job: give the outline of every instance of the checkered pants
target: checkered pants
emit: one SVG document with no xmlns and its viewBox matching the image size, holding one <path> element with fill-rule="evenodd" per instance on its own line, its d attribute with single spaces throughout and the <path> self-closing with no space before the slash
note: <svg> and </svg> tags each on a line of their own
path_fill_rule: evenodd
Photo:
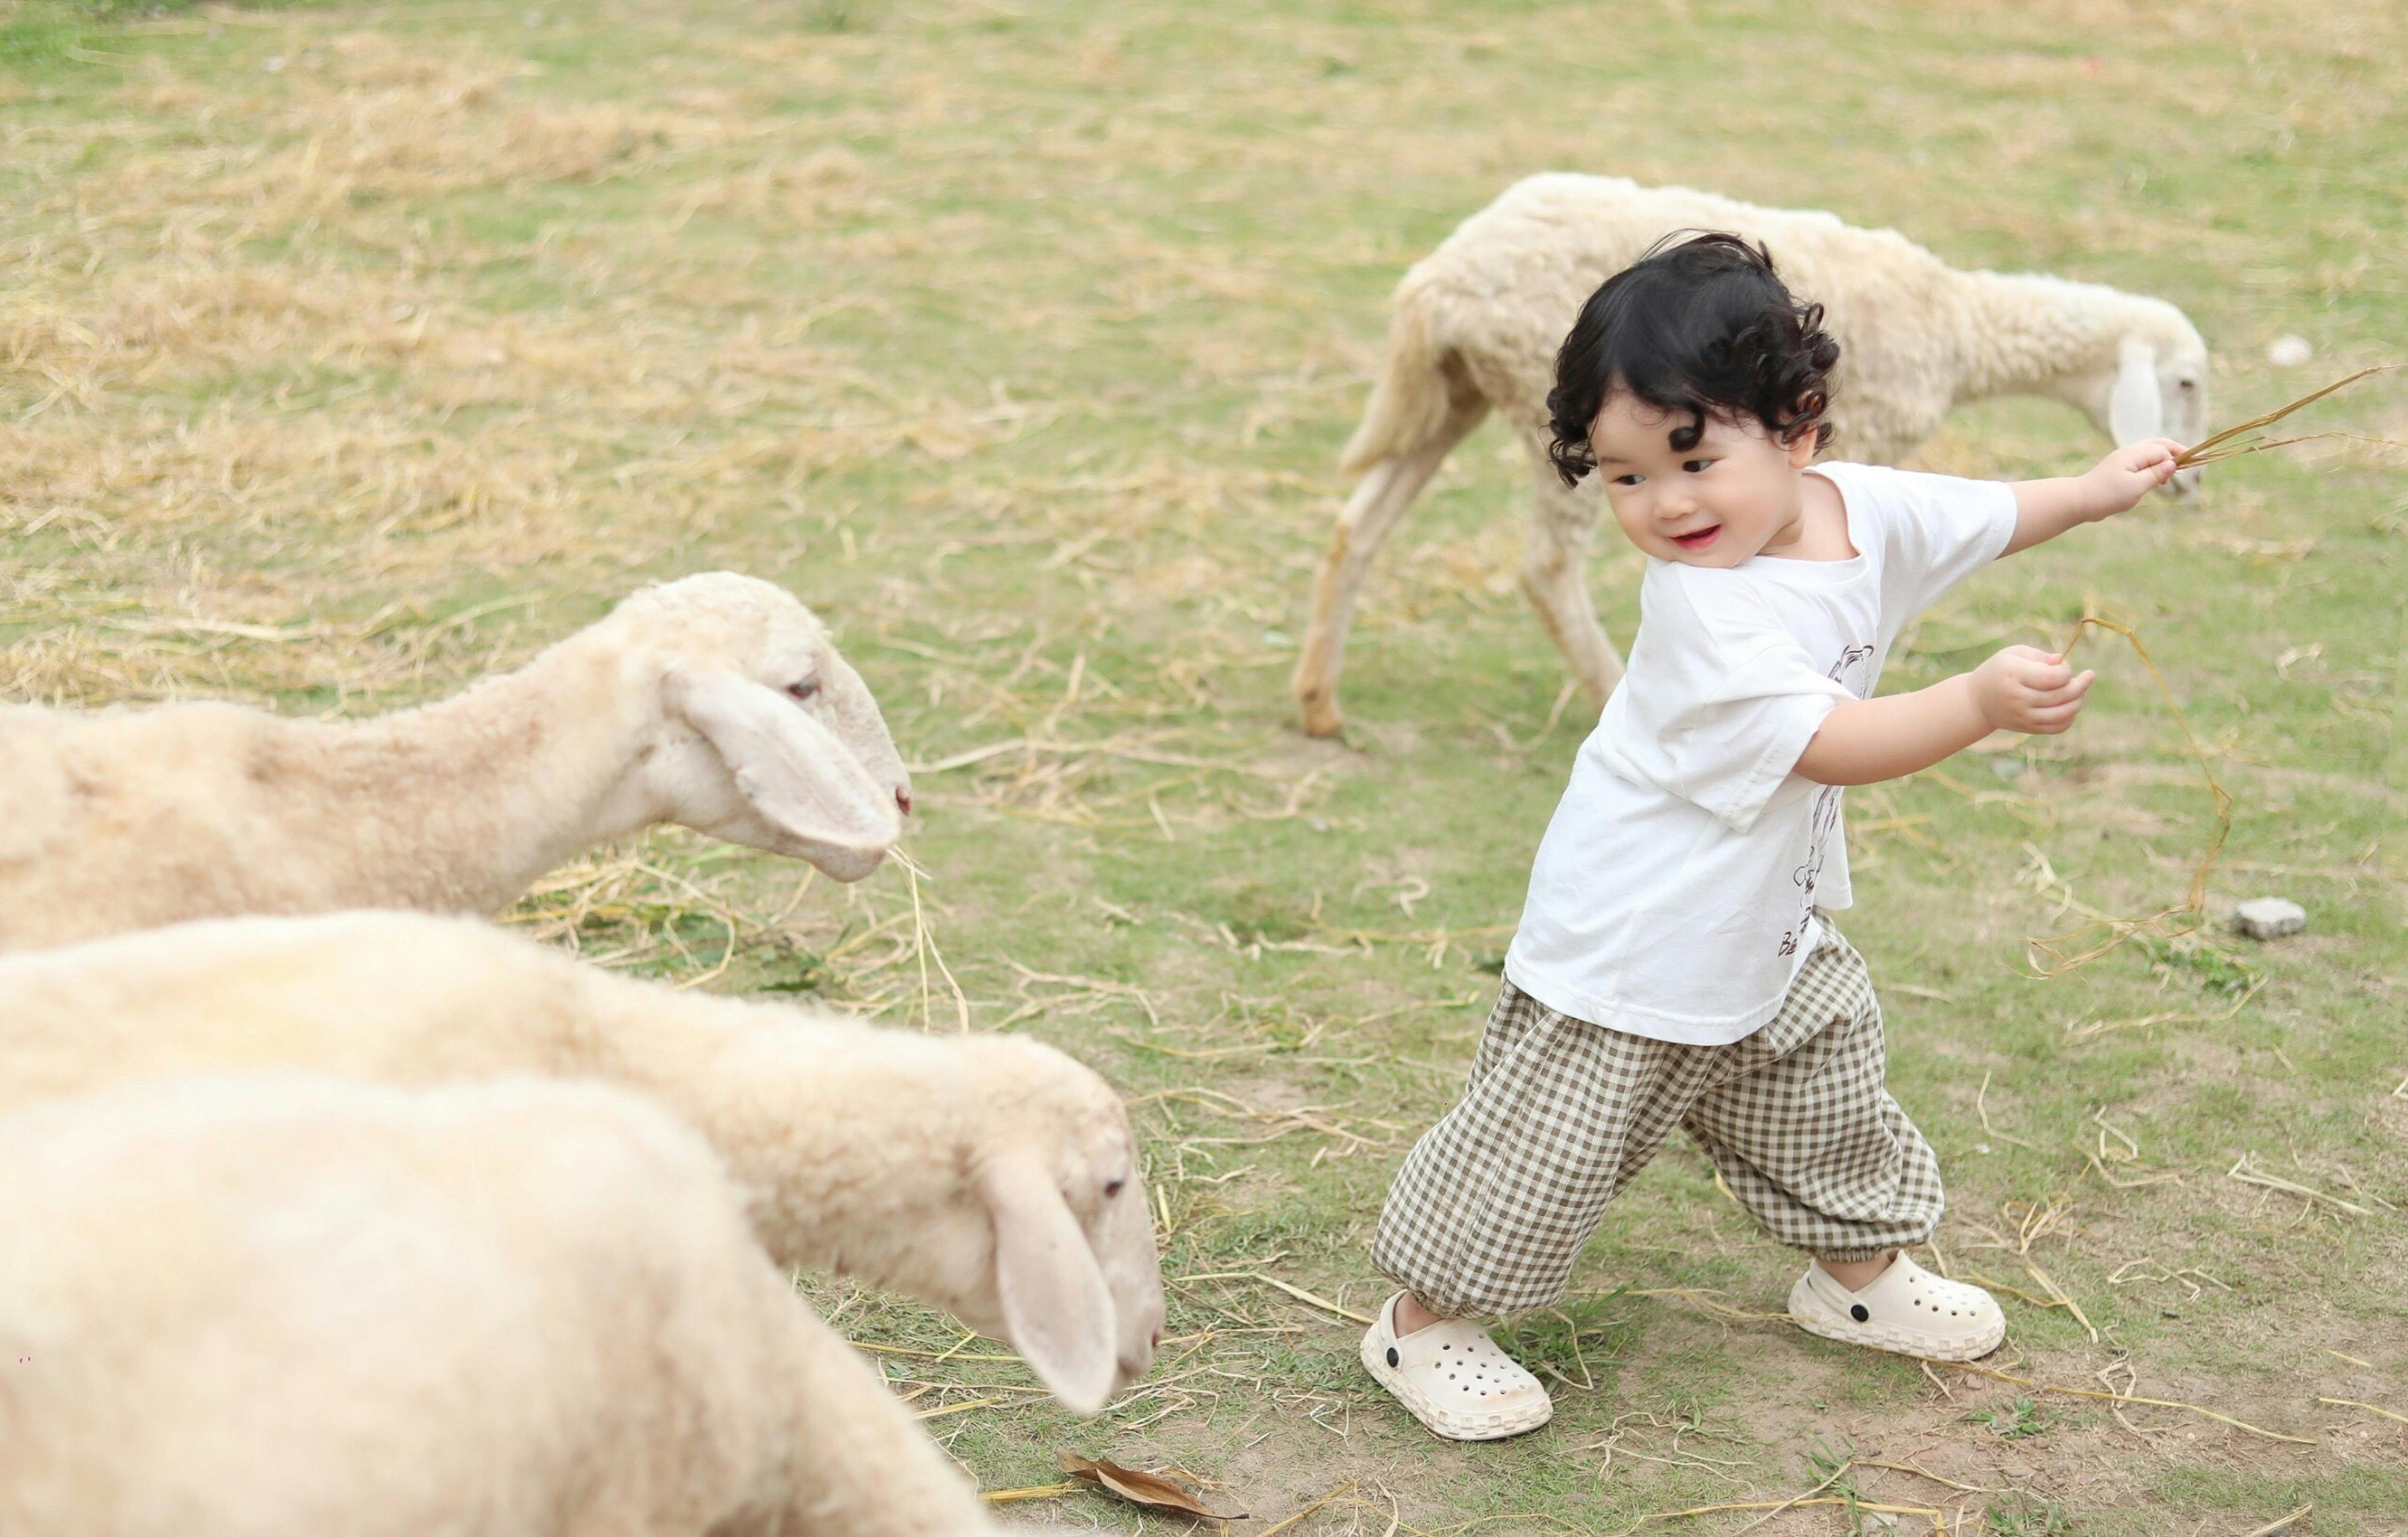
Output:
<svg viewBox="0 0 2408 1537">
<path fill-rule="evenodd" d="M 1612 1199 L 1679 1125 L 1704 1149 L 1735 1196 L 1778 1241 L 1833 1261 L 1859 1260 L 1928 1240 L 1944 1209 L 1938 1166 L 1928 1144 L 1884 1086 L 1885 1054 L 1880 1013 L 1862 957 L 1828 923 L 1775 1018 L 1753 1034 L 1727 1046 L 1684 1045 L 1615 1031 L 1555 1012 L 1507 982 L 1486 1024 L 1462 1099 L 1413 1146 L 1390 1188 L 1371 1254 L 1373 1263 L 1441 1315 L 1484 1316 L 1550 1304 L 1564 1295 L 1574 1261 Z"/>
</svg>

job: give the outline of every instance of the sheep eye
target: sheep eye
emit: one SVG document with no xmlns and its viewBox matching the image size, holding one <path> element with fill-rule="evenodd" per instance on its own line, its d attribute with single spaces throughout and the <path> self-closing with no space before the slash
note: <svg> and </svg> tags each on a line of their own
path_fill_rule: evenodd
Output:
<svg viewBox="0 0 2408 1537">
<path fill-rule="evenodd" d="M 2179 381 L 2178 385 L 2179 389 L 2185 392 L 2190 392 L 2196 389 L 2196 381 L 2186 379 Z"/>
<path fill-rule="evenodd" d="M 809 701 L 820 692 L 820 683 L 815 680 L 805 680 L 788 685 L 786 692 L 798 701 Z"/>
<path fill-rule="evenodd" d="M 1106 1199 L 1114 1198 L 1121 1192 L 1126 1183 L 1125 1178 L 1115 1178 L 1107 1183 L 1103 1187 L 1103 1194 Z"/>
</svg>

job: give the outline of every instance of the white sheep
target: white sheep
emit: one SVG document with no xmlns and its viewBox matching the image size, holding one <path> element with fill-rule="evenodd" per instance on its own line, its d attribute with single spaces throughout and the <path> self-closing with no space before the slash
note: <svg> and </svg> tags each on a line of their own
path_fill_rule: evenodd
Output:
<svg viewBox="0 0 2408 1537">
<path fill-rule="evenodd" d="M 582 1537 L 752 1532 L 787 1537 L 971 1537 L 995 1531 L 965 1481 L 855 1352 L 797 1300 L 747 1228 L 733 1182 L 702 1140 L 658 1108 L 609 1087 L 516 1079 L 421 1091 L 293 1074 L 173 1079 L 0 1114 L 0 1200 L 10 1232 L 0 1251 L 0 1529 L 15 1537 L 251 1537 L 263 1533 Z"/>
<path fill-rule="evenodd" d="M 360 722 L 293 720 L 215 701 L 86 712 L 0 704 L 0 950 L 51 944 L 194 917 L 379 906 L 488 912 L 516 898 L 537 876 L 593 843 L 666 821 L 809 862 L 843 881 L 867 876 L 899 835 L 910 783 L 870 693 L 806 607 L 770 582 L 718 572 L 647 588 L 522 668 L 437 704 Z"/>
<path fill-rule="evenodd" d="M 1386 361 L 1340 467 L 1363 478 L 1341 510 L 1321 571 L 1293 685 L 1308 733 L 1331 736 L 1343 725 L 1336 691 L 1356 593 L 1381 543 L 1452 449 L 1495 408 L 1520 437 L 1529 464 L 1534 501 L 1521 574 L 1522 587 L 1593 702 L 1600 706 L 1622 674 L 1622 661 L 1597 621 L 1584 580 L 1585 547 L 1600 510 L 1594 476 L 1567 488 L 1549 461 L 1548 395 L 1557 350 L 1589 294 L 1666 235 L 1686 229 L 1730 231 L 1765 243 L 1792 292 L 1826 306 L 1825 325 L 1842 349 L 1832 388 L 1833 452 L 1843 458 L 1892 464 L 1912 452 L 1956 404 L 2003 394 L 2048 395 L 2075 406 L 2120 444 L 2162 433 L 2190 442 L 2205 432 L 2207 347 L 2184 313 L 2165 301 L 2049 277 L 1956 270 L 1894 231 L 1854 228 L 1827 212 L 1766 208 L 1681 187 L 1649 188 L 1620 178 L 1550 172 L 1520 180 L 1410 269 L 1396 290 Z M 2197 470 L 2178 474 L 2170 489 L 2184 494 L 2197 482 Z"/>
<path fill-rule="evenodd" d="M 748 1187 L 753 1223 L 781 1263 L 828 1268 L 907 1291 L 1012 1344 L 1064 1404 L 1091 1413 L 1148 1368 L 1165 1314 L 1155 1244 L 1133 1134 L 1119 1099 L 1097 1074 L 1041 1042 L 1003 1035 L 924 1036 L 786 1005 L 739 1001 L 619 976 L 476 921 L 397 912 L 203 921 L 0 958 L 0 1108 L 148 1077 L 275 1066 L 415 1084 L 522 1072 L 601 1078 L 653 1095 L 702 1131 Z"/>
</svg>

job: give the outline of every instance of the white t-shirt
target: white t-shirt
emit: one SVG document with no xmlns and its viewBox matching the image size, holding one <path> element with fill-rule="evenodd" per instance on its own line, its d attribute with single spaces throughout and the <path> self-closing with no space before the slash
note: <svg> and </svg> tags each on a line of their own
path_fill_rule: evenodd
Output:
<svg viewBox="0 0 2408 1537">
<path fill-rule="evenodd" d="M 1577 757 L 1569 786 L 1541 843 L 1505 977 L 1554 1010 L 1627 1033 L 1688 1044 L 1728 1044 L 1769 1022 L 1816 941 L 1814 910 L 1851 906 L 1840 787 L 1816 784 L 1790 771 L 1828 712 L 1842 701 L 1871 697 L 1892 639 L 1921 610 L 2002 553 L 2014 529 L 2014 496 L 2007 485 L 1851 464 L 1813 466 L 1842 496 L 1854 558 L 1832 562 L 1759 556 L 1727 570 L 1651 559 L 1641 590 L 1641 622 L 1625 676 Z"/>
</svg>

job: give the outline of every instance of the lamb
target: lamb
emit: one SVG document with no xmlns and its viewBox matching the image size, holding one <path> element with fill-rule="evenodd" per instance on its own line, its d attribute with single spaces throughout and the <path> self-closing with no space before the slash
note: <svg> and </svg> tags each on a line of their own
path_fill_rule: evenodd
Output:
<svg viewBox="0 0 2408 1537">
<path fill-rule="evenodd" d="M 1014 1345 L 1062 1403 L 1090 1413 L 1148 1369 L 1164 1317 L 1164 1300 L 1147 1198 L 1125 1111 L 1103 1079 L 1049 1046 L 1011 1036 L 921 1036 L 785 1005 L 743 1002 L 622 977 L 476 921 L 397 912 L 202 921 L 0 959 L 0 1108 L 161 1075 L 280 1067 L 414 1085 L 518 1072 L 601 1078 L 655 1097 L 702 1131 L 747 1186 L 750 1214 L 770 1255 L 781 1264 L 827 1268 L 907 1291 Z"/>
<path fill-rule="evenodd" d="M 10 1215 L 0 1271 L 0 1526 L 15 1537 L 243 1537 L 261 1532 L 340 1532 L 366 1537 L 474 1531 L 498 1537 L 750 1532 L 793 1537 L 971 1537 L 996 1530 L 965 1482 L 863 1360 L 799 1301 L 746 1228 L 736 1187 L 703 1141 L 659 1109 L 614 1088 L 517 1079 L 422 1091 L 290 1074 L 243 1074 L 151 1083 L 0 1115 L 0 1208 Z"/>
<path fill-rule="evenodd" d="M 1828 212 L 1766 208 L 1681 187 L 1648 188 L 1620 178 L 1549 172 L 1518 181 L 1407 272 L 1397 291 L 1385 365 L 1340 465 L 1362 479 L 1339 515 L 1292 683 L 1308 733 L 1329 737 L 1342 727 L 1337 685 L 1356 593 L 1382 541 L 1454 447 L 1496 408 L 1523 440 L 1534 495 L 1520 583 L 1593 703 L 1601 706 L 1622 674 L 1622 661 L 1597 621 L 1584 580 L 1584 549 L 1600 510 L 1594 476 L 1577 489 L 1565 486 L 1548 460 L 1548 397 L 1555 352 L 1589 293 L 1666 235 L 1688 228 L 1729 231 L 1764 242 L 1794 293 L 1826 306 L 1825 326 L 1842 347 L 1833 389 L 1834 452 L 1845 458 L 1893 464 L 1912 452 L 1956 404 L 2004 394 L 2049 395 L 2079 408 L 2119 444 L 2162 433 L 2190 442 L 2205 433 L 2207 349 L 2195 326 L 2169 302 L 2050 277 L 1956 270 L 1894 231 L 1853 228 Z M 2185 495 L 2196 485 L 2197 469 L 2178 474 L 2168 490 Z"/>
<path fill-rule="evenodd" d="M 88 712 L 0 704 L 0 950 L 48 945 L 196 917 L 377 906 L 484 912 L 514 900 L 537 876 L 593 843 L 666 821 L 809 862 L 841 881 L 867 876 L 897 838 L 910 799 L 910 782 L 872 696 L 806 607 L 767 582 L 722 571 L 646 588 L 523 668 L 438 704 L 356 723 L 289 720 L 215 701 Z"/>
</svg>

